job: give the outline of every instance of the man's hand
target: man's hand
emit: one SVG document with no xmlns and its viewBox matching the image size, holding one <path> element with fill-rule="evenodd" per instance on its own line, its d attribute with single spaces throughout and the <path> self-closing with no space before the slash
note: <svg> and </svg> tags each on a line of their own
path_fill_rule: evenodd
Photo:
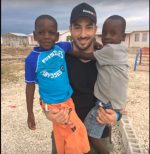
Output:
<svg viewBox="0 0 150 154">
<path fill-rule="evenodd" d="M 36 129 L 35 120 L 34 113 L 28 113 L 28 117 L 27 122 L 29 129 L 34 130 Z"/>
<path fill-rule="evenodd" d="M 111 125 L 115 123 L 117 120 L 117 116 L 115 111 L 111 109 L 104 109 L 100 107 L 97 111 L 98 116 L 96 117 L 98 118 L 96 118 L 99 123 L 102 124 L 111 124 Z"/>
<path fill-rule="evenodd" d="M 57 109 L 53 109 L 48 111 L 44 111 L 45 115 L 46 115 L 47 119 L 53 122 L 63 124 L 67 124 L 69 120 L 69 118 L 68 111 L 69 113 L 68 109 L 64 108 L 63 108 L 59 110 Z"/>
</svg>

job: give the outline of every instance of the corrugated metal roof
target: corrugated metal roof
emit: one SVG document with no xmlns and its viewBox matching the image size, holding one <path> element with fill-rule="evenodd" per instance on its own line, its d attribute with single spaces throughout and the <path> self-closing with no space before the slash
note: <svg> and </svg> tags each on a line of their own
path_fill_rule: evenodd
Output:
<svg viewBox="0 0 150 154">
<path fill-rule="evenodd" d="M 127 26 L 126 31 L 127 33 L 131 33 L 135 31 L 149 31 L 149 27 L 147 26 Z"/>
<path fill-rule="evenodd" d="M 60 30 L 58 31 L 60 35 L 67 33 L 71 33 L 70 32 L 69 30 Z"/>
<path fill-rule="evenodd" d="M 20 33 L 14 33 L 10 32 L 9 34 L 12 34 L 18 36 L 28 36 L 26 34 Z"/>
<path fill-rule="evenodd" d="M 33 33 L 31 33 L 26 36 L 33 36 Z"/>
</svg>

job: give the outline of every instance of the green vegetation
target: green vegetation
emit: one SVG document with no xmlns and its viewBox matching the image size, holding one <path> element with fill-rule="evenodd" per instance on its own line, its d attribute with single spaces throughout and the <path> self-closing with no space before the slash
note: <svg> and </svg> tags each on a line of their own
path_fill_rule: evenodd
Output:
<svg viewBox="0 0 150 154">
<path fill-rule="evenodd" d="M 69 35 L 68 34 L 66 41 L 72 41 L 72 37 Z"/>
</svg>

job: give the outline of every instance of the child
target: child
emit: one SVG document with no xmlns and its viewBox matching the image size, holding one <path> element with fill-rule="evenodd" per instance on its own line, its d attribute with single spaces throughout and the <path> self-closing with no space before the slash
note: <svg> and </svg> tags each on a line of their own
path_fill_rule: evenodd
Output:
<svg viewBox="0 0 150 154">
<path fill-rule="evenodd" d="M 84 125 L 80 120 L 75 112 L 74 104 L 71 98 L 72 93 L 72 89 L 69 83 L 66 65 L 65 58 L 65 52 L 68 52 L 72 50 L 71 43 L 63 42 L 55 44 L 56 41 L 58 41 L 59 34 L 57 31 L 57 24 L 56 20 L 52 17 L 48 15 L 41 15 L 36 19 L 35 24 L 34 39 L 39 43 L 39 47 L 35 47 L 31 52 L 26 59 L 25 64 L 25 77 L 27 85 L 26 86 L 26 91 L 27 105 L 33 104 L 34 93 L 35 87 L 35 83 L 37 83 L 39 87 L 39 93 L 41 101 L 41 106 L 48 116 L 48 110 L 54 109 L 67 108 L 69 115 L 69 119 L 73 124 L 74 127 L 68 124 L 65 125 L 57 123 L 53 123 L 54 137 L 55 137 L 57 152 L 59 154 L 71 154 L 69 153 L 76 154 L 87 153 L 90 149 L 86 129 Z"/>
<path fill-rule="evenodd" d="M 102 49 L 95 52 L 86 54 L 81 52 L 74 52 L 70 54 L 72 54 L 83 59 L 93 59 L 97 60 L 97 66 L 98 74 L 94 89 L 94 95 L 95 95 L 97 99 L 96 106 L 90 111 L 85 119 L 85 125 L 87 129 L 90 139 L 93 143 L 98 151 L 101 152 L 100 145 L 101 144 L 99 138 L 101 138 L 105 125 L 99 124 L 96 119 L 97 114 L 96 112 L 99 107 L 102 107 L 106 109 L 111 108 L 115 110 L 117 114 L 117 121 L 120 120 L 121 116 L 121 112 L 120 112 L 124 107 L 127 95 L 128 77 L 128 52 L 127 48 L 122 45 L 120 41 L 124 41 L 125 37 L 125 32 L 126 22 L 124 18 L 120 16 L 116 15 L 113 15 L 108 18 L 104 23 L 102 31 L 102 41 L 103 45 L 104 45 Z"/>
</svg>

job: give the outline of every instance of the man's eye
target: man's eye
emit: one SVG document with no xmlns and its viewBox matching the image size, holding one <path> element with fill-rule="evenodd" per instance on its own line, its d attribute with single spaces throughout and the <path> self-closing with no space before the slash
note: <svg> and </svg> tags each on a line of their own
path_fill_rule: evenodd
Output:
<svg viewBox="0 0 150 154">
<path fill-rule="evenodd" d="M 95 27 L 91 26 L 87 26 L 87 29 L 93 29 Z"/>
<path fill-rule="evenodd" d="M 75 29 L 81 29 L 81 27 L 79 26 L 74 26 Z"/>
</svg>

